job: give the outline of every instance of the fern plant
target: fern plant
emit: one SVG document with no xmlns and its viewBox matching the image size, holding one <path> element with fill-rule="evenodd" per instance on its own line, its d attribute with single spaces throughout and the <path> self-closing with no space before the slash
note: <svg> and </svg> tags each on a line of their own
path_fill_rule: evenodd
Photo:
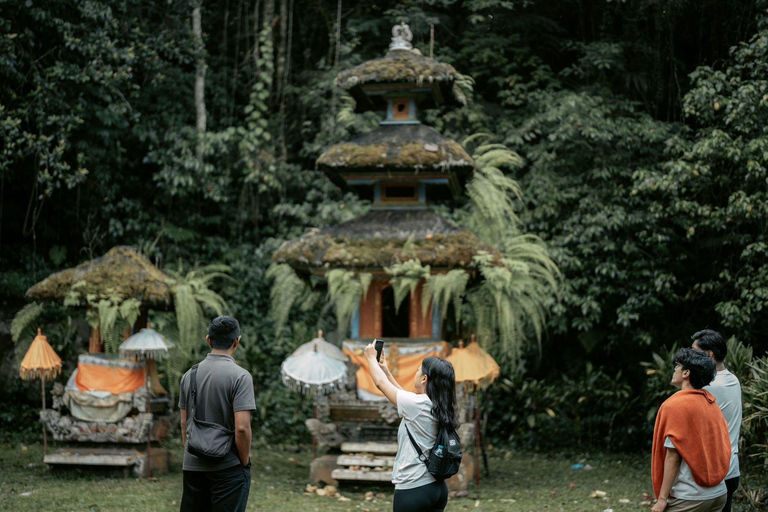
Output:
<svg viewBox="0 0 768 512">
<path fill-rule="evenodd" d="M 498 341 L 514 360 L 519 358 L 522 348 L 532 335 L 540 346 L 548 309 L 559 297 L 562 280 L 558 267 L 551 258 L 543 241 L 535 236 L 523 233 L 514 205 L 522 198 L 521 188 L 517 182 L 504 173 L 503 169 L 517 169 L 524 163 L 518 155 L 501 144 L 486 143 L 478 146 L 473 155 L 476 167 L 472 180 L 467 184 L 467 192 L 470 198 L 469 215 L 463 219 L 466 226 L 504 256 L 500 259 L 481 251 L 473 258 L 484 280 L 466 294 L 470 308 L 464 320 L 478 335 L 481 342 Z M 478 134 L 466 140 L 465 144 L 485 138 L 486 134 Z"/>
<path fill-rule="evenodd" d="M 309 283 L 299 277 L 291 266 L 287 264 L 271 264 L 266 273 L 267 279 L 272 281 L 272 287 L 270 292 L 271 306 L 271 314 L 275 324 L 276 336 L 280 335 L 285 326 L 293 305 L 298 305 L 302 311 L 308 311 L 316 305 L 320 295 L 317 291 L 312 289 Z"/>
<path fill-rule="evenodd" d="M 396 311 L 399 311 L 399 308 L 406 296 L 414 294 L 420 282 L 430 277 L 430 265 L 422 266 L 420 259 L 414 259 L 401 263 L 395 264 L 385 270 L 390 276 L 390 284 L 393 288 Z M 422 310 L 425 316 L 430 302 L 423 300 L 427 307 Z"/>
<path fill-rule="evenodd" d="M 438 274 L 430 275 L 425 282 L 422 293 L 422 302 L 423 316 L 427 314 L 430 304 L 440 312 L 441 317 L 441 321 L 445 320 L 448 310 L 448 305 L 453 305 L 457 326 L 460 322 L 461 311 L 467 286 L 470 276 L 464 269 L 453 269 L 444 274 Z"/>
<path fill-rule="evenodd" d="M 355 272 L 343 269 L 334 269 L 329 271 L 326 275 L 328 286 L 328 291 L 327 295 L 329 304 L 333 306 L 336 312 L 337 324 L 342 336 L 346 336 L 350 326 L 352 317 L 359 306 L 361 300 L 368 292 L 373 276 L 369 273 L 363 273 L 355 274 Z"/>
<path fill-rule="evenodd" d="M 219 316 L 225 314 L 229 309 L 226 301 L 209 287 L 215 279 L 234 280 L 228 273 L 232 271 L 228 266 L 215 264 L 191 269 L 185 272 L 180 263 L 178 270 L 165 269 L 166 273 L 175 281 L 171 288 L 173 294 L 177 337 L 172 339 L 176 340 L 175 347 L 166 363 L 170 388 L 177 393 L 180 379 L 190 362 L 198 358 L 205 346 L 206 329 L 210 316 Z"/>
<path fill-rule="evenodd" d="M 13 341 L 17 343 L 28 338 L 30 340 L 34 337 L 35 329 L 35 323 L 44 310 L 44 305 L 33 302 L 24 306 L 14 317 L 11 324 L 11 333 Z"/>
</svg>

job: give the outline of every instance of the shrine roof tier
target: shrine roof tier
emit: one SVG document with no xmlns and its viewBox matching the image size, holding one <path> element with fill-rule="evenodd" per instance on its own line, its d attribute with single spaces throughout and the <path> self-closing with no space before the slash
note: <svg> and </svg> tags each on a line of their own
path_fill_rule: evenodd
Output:
<svg viewBox="0 0 768 512">
<path fill-rule="evenodd" d="M 472 269 L 476 266 L 472 258 L 482 251 L 489 253 L 500 259 L 501 255 L 492 247 L 481 241 L 475 234 L 428 210 L 384 210 L 374 211 L 336 226 L 313 230 L 297 239 L 284 242 L 274 255 L 273 260 L 277 263 L 286 263 L 299 271 L 323 270 L 337 268 L 362 269 L 379 269 L 410 260 L 419 259 L 422 264 L 441 269 L 463 268 Z"/>
<path fill-rule="evenodd" d="M 337 77 L 336 84 L 349 92 L 356 102 L 355 112 L 359 113 L 371 110 L 383 110 L 386 106 L 383 96 L 405 89 L 412 89 L 415 93 L 420 92 L 419 103 L 421 108 L 434 108 L 439 103 L 458 105 L 466 104 L 466 96 L 455 83 L 459 74 L 453 66 L 423 55 L 418 50 L 404 49 L 389 50 L 384 57 L 368 61 L 340 73 Z"/>
<path fill-rule="evenodd" d="M 25 296 L 34 300 L 63 301 L 75 285 L 82 297 L 92 294 L 100 296 L 113 294 L 125 298 L 133 297 L 141 301 L 142 305 L 162 309 L 168 309 L 173 307 L 173 294 L 171 290 L 174 281 L 133 248 L 125 246 L 116 246 L 109 250 L 105 255 L 83 263 L 75 267 L 55 273 L 28 289 Z"/>
<path fill-rule="evenodd" d="M 318 158 L 316 163 L 320 168 L 342 175 L 353 172 L 396 173 L 406 173 L 413 175 L 429 172 L 447 174 L 456 173 L 460 174 L 472 171 L 474 167 L 474 161 L 459 143 L 443 136 L 432 128 L 421 124 L 412 125 L 382 125 L 371 131 L 331 147 Z"/>
</svg>

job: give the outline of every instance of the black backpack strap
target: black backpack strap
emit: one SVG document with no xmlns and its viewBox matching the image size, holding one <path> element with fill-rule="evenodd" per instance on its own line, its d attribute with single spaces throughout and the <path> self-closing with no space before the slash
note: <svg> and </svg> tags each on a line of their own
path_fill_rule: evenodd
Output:
<svg viewBox="0 0 768 512">
<path fill-rule="evenodd" d="M 418 458 L 423 462 L 428 465 L 428 458 L 424 454 L 411 434 L 404 419 L 402 420 L 409 438 L 412 444 L 416 450 L 418 454 Z"/>
<path fill-rule="evenodd" d="M 199 364 L 196 364 L 191 367 L 190 372 L 190 390 L 193 402 L 193 412 L 191 416 L 193 418 L 197 412 L 198 407 L 197 396 L 197 372 Z M 198 415 L 198 420 L 204 421 L 204 411 L 202 411 L 202 414 Z"/>
</svg>

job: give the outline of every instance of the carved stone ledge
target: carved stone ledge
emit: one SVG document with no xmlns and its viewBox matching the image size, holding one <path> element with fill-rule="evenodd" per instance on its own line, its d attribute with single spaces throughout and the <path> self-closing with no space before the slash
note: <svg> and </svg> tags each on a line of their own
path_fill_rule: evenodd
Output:
<svg viewBox="0 0 768 512">
<path fill-rule="evenodd" d="M 127 417 L 115 423 L 86 422 L 75 419 L 70 416 L 60 414 L 57 410 L 47 409 L 40 412 L 40 419 L 56 441 L 68 441 L 106 443 L 143 443 L 147 441 L 147 436 L 154 417 L 149 413 L 140 413 L 135 416 Z M 155 418 L 155 435 L 158 430 L 168 431 L 168 419 Z"/>
</svg>

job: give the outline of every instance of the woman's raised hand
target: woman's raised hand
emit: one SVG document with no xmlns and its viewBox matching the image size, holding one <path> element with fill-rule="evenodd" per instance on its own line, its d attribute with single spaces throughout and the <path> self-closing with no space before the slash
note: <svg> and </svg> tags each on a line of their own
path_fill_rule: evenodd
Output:
<svg viewBox="0 0 768 512">
<path fill-rule="evenodd" d="M 365 347 L 364 353 L 365 357 L 370 361 L 372 358 L 375 362 L 376 360 L 377 354 L 375 346 L 375 342 L 371 342 L 370 344 Z"/>
</svg>

